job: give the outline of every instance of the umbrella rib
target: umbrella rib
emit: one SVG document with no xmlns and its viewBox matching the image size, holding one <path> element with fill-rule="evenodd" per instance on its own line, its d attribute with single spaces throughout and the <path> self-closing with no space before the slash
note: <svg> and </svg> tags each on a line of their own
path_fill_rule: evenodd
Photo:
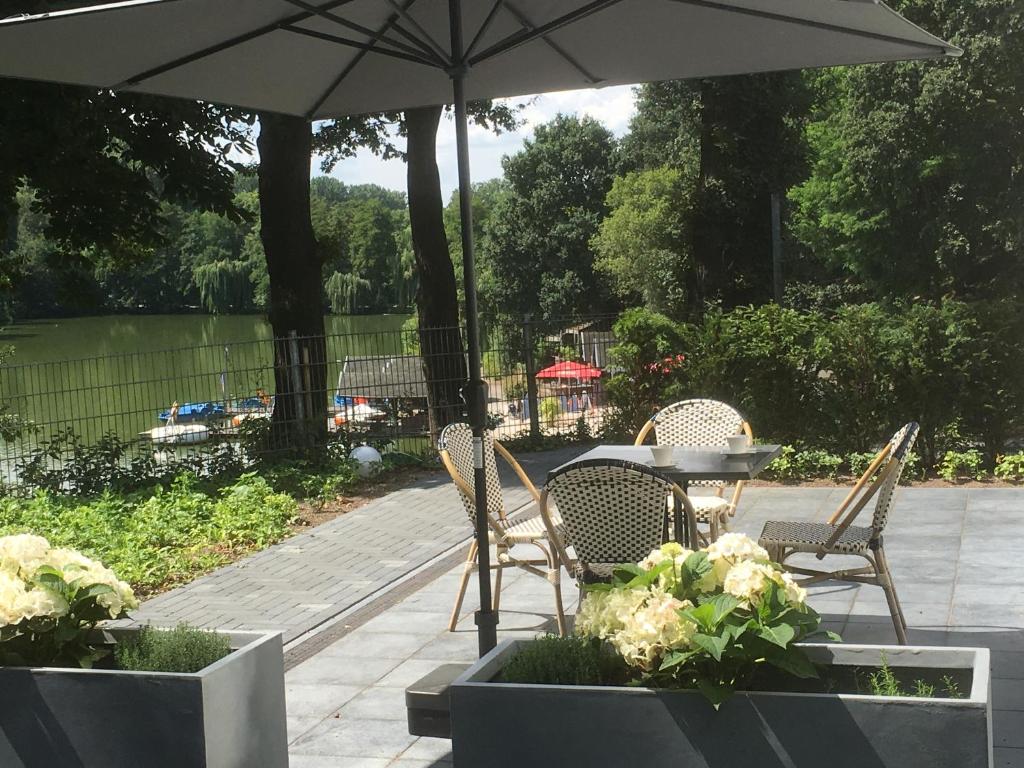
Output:
<svg viewBox="0 0 1024 768">
<path fill-rule="evenodd" d="M 357 49 L 363 52 L 379 54 L 436 68 L 437 64 L 430 60 L 419 56 L 414 56 L 403 52 L 380 47 L 371 42 L 365 42 L 342 37 L 336 35 L 290 25 L 280 28 L 284 31 L 317 39 Z"/>
<path fill-rule="evenodd" d="M 504 4 L 503 0 L 495 0 L 491 9 L 478 30 L 472 41 L 464 53 L 463 58 L 468 59 L 494 20 L 498 12 Z"/>
<path fill-rule="evenodd" d="M 592 74 L 570 54 L 559 45 L 544 34 L 540 39 L 546 44 L 559 56 L 575 69 L 590 83 L 595 85 L 602 82 L 602 78 L 596 77 Z M 508 10 L 527 31 L 533 30 L 535 26 L 525 15 L 510 3 L 504 0 L 498 1 Z"/>
<path fill-rule="evenodd" d="M 716 10 L 724 12 L 750 16 L 860 37 L 935 51 L 945 55 L 949 53 L 949 49 L 944 46 L 913 41 L 903 38 L 865 30 L 860 30 L 829 23 L 795 17 L 763 10 L 732 6 L 712 0 L 671 0 L 677 3 Z"/>
<path fill-rule="evenodd" d="M 304 0 L 284 0 L 284 1 L 310 12 L 319 17 L 349 29 L 366 35 L 375 41 L 386 43 L 394 48 L 415 56 L 422 57 L 423 50 L 418 47 L 414 47 L 386 35 L 381 31 L 376 31 L 370 28 L 349 20 L 329 10 L 320 9 Z M 432 51 L 428 51 L 429 55 L 437 60 L 439 64 L 445 63 L 435 55 Z M 383 29 L 390 28 L 388 24 Z"/>
<path fill-rule="evenodd" d="M 395 0 L 387 0 L 388 3 L 422 38 L 411 37 L 421 45 L 427 44 L 449 67 L 453 64 L 451 55 L 443 49 L 421 25 L 408 13 L 407 8 L 402 6 Z M 411 33 L 405 32 L 407 37 Z M 397 30 L 402 28 L 396 25 Z"/>
<path fill-rule="evenodd" d="M 533 29 L 525 29 L 508 36 L 480 53 L 472 57 L 468 62 L 471 66 L 504 53 L 564 27 L 621 2 L 623 0 L 593 0 L 593 1 L 573 11 Z"/>
<path fill-rule="evenodd" d="M 318 111 L 354 69 L 369 51 L 369 49 L 364 49 L 357 54 L 344 68 L 331 84 L 317 100 L 306 115 L 307 119 L 312 120 Z M 388 29 L 395 25 L 399 14 L 392 14 L 379 31 L 373 33 L 371 44 L 384 35 Z M 407 0 L 406 8 L 410 7 L 417 0 Z"/>
<path fill-rule="evenodd" d="M 239 45 L 278 30 L 284 25 L 297 23 L 309 19 L 313 14 L 304 12 L 258 28 L 155 67 L 133 76 L 112 87 L 113 90 L 136 85 L 144 81 Z M 323 6 L 320 10 L 331 10 L 354 1 L 352 0 L 333 0 Z"/>
</svg>

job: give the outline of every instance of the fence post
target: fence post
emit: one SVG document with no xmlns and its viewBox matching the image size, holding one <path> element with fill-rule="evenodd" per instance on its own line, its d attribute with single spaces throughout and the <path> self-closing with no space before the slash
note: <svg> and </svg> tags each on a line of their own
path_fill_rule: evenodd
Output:
<svg viewBox="0 0 1024 768">
<path fill-rule="evenodd" d="M 305 409 L 306 399 L 308 392 L 303 392 L 303 379 L 300 358 L 297 332 L 293 330 L 289 332 L 288 344 L 289 348 L 289 365 L 293 388 L 295 393 L 296 415 L 299 422 L 303 422 L 306 418 Z"/>
<path fill-rule="evenodd" d="M 540 430 L 536 373 L 534 362 L 534 348 L 531 321 L 532 317 L 528 312 L 524 317 L 524 350 L 527 384 L 527 399 L 530 423 L 530 434 L 532 438 L 539 438 L 541 434 Z"/>
</svg>

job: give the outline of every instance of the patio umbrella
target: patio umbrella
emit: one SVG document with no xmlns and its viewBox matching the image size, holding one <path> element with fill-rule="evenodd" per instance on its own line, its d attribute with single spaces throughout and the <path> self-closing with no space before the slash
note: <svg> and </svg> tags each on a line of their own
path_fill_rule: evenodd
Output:
<svg viewBox="0 0 1024 768">
<path fill-rule="evenodd" d="M 459 0 L 133 0 L 83 9 L 0 21 L 0 75 L 203 100 L 318 119 L 454 102 L 456 126 L 470 378 L 466 397 L 476 438 L 475 475 L 481 604 L 477 617 L 482 653 L 495 644 L 497 621 L 491 609 L 482 441 L 487 391 L 481 375 L 471 213 L 466 101 L 606 85 L 959 55 L 959 50 L 918 28 L 876 0 L 476 0 L 464 3 Z"/>
<path fill-rule="evenodd" d="M 572 361 L 563 361 L 543 369 L 536 374 L 537 379 L 553 379 L 588 380 L 601 378 L 603 371 L 590 365 Z"/>
</svg>

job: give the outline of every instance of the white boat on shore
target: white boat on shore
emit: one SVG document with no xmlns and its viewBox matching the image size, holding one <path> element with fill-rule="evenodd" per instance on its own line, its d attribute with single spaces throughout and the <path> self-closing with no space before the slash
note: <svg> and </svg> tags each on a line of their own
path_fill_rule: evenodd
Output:
<svg viewBox="0 0 1024 768">
<path fill-rule="evenodd" d="M 175 424 L 157 427 L 142 432 L 141 436 L 148 437 L 154 444 L 173 444 L 177 445 L 202 443 L 210 439 L 210 428 L 205 424 Z"/>
</svg>

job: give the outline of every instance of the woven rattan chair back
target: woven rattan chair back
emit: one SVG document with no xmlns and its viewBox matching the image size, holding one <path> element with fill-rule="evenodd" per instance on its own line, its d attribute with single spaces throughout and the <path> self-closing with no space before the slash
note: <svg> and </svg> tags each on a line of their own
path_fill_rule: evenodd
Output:
<svg viewBox="0 0 1024 768">
<path fill-rule="evenodd" d="M 587 460 L 568 465 L 549 478 L 545 486 L 545 493 L 553 499 L 564 524 L 566 544 L 572 546 L 583 569 L 590 564 L 614 564 L 638 562 L 662 543 L 666 513 L 666 497 L 673 493 L 674 483 L 648 467 L 630 462 L 611 460 Z"/>
<path fill-rule="evenodd" d="M 882 481 L 877 492 L 877 498 L 872 520 L 873 535 L 876 539 L 881 536 L 888 521 L 894 503 L 895 491 L 897 487 L 919 433 L 919 425 L 915 423 L 909 423 L 899 430 L 890 440 L 890 461 L 896 463 Z"/>
<path fill-rule="evenodd" d="M 464 423 L 452 423 L 443 430 L 438 443 L 438 449 L 447 453 L 453 467 L 462 480 L 463 484 L 456 484 L 464 507 L 471 524 L 475 525 L 476 515 L 476 506 L 474 497 L 466 492 L 465 488 L 473 489 L 474 484 L 473 436 L 471 427 Z M 485 430 L 483 452 L 486 482 L 488 513 L 498 520 L 506 520 L 502 494 L 502 490 L 498 474 L 493 434 Z"/>
<path fill-rule="evenodd" d="M 697 447 L 727 447 L 729 437 L 744 433 L 751 434 L 745 418 L 733 407 L 723 402 L 707 399 L 690 399 L 667 406 L 654 415 L 638 436 L 637 444 L 641 444 L 653 430 L 655 444 Z M 695 487 L 724 487 L 726 483 L 719 481 L 697 481 L 690 484 Z"/>
</svg>

